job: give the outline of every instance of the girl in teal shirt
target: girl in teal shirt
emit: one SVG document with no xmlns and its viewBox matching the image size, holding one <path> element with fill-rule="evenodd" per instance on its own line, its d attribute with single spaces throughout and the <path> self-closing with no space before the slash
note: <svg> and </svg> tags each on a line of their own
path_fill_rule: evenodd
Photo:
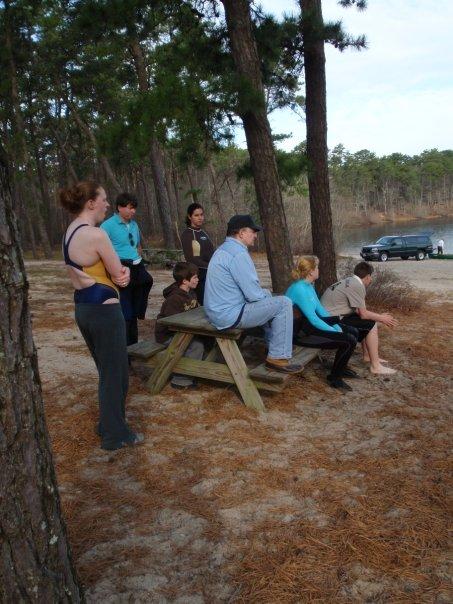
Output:
<svg viewBox="0 0 453 604">
<path fill-rule="evenodd" d="M 319 259 L 314 256 L 303 256 L 299 260 L 291 275 L 295 280 L 284 294 L 291 299 L 295 308 L 295 316 L 293 336 L 294 343 L 301 346 L 313 348 L 337 350 L 331 372 L 327 377 L 327 381 L 332 387 L 347 390 L 351 390 L 350 386 L 344 381 L 343 377 L 357 377 L 356 372 L 346 366 L 357 344 L 357 330 L 348 326 L 341 327 L 338 323 L 339 317 L 331 317 L 327 311 L 320 302 L 314 287 L 314 283 L 319 276 Z"/>
</svg>

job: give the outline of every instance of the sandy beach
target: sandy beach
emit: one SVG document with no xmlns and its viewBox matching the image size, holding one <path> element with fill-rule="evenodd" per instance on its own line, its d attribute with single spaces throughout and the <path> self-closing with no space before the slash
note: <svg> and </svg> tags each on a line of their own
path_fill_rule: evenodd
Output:
<svg viewBox="0 0 453 604">
<path fill-rule="evenodd" d="M 143 447 L 110 453 L 101 451 L 95 431 L 97 378 L 95 368 L 73 320 L 72 291 L 60 262 L 28 262 L 34 335 L 38 353 L 48 426 L 51 437 L 63 507 L 77 569 L 89 603 L 154 602 L 188 604 L 244 602 L 448 602 L 451 574 L 448 564 L 446 494 L 451 473 L 449 461 L 451 408 L 451 372 L 453 304 L 448 301 L 453 285 L 453 262 L 431 261 L 393 261 L 375 266 L 403 274 L 417 287 L 433 294 L 412 313 L 396 313 L 401 325 L 395 330 L 381 329 L 381 353 L 399 372 L 390 378 L 372 376 L 357 352 L 352 364 L 361 378 L 350 382 L 354 391 L 344 396 L 326 386 L 324 369 L 315 361 L 280 394 L 263 396 L 267 412 L 259 415 L 243 407 L 235 391 L 206 382 L 196 391 L 182 394 L 167 387 L 157 396 L 150 397 L 140 376 L 132 375 L 127 410 L 129 422 L 146 434 Z M 169 270 L 152 270 L 155 281 L 146 320 L 140 325 L 142 338 L 151 335 L 163 288 L 172 280 Z M 263 257 L 256 258 L 264 286 L 271 284 Z"/>
<path fill-rule="evenodd" d="M 453 260 L 444 260 L 430 259 L 419 261 L 412 259 L 404 261 L 398 258 L 393 260 L 393 258 L 384 263 L 378 262 L 371 263 L 379 270 L 390 270 L 394 272 L 411 283 L 414 287 L 437 295 L 442 294 L 450 294 L 453 290 Z M 361 260 L 360 256 L 354 256 L 357 262 Z"/>
</svg>

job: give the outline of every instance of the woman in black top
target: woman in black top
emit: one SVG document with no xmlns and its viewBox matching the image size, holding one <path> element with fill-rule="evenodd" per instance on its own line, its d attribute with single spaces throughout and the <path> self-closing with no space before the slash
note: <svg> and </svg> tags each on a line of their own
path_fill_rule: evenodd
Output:
<svg viewBox="0 0 453 604">
<path fill-rule="evenodd" d="M 188 206 L 186 220 L 187 228 L 181 233 L 181 241 L 184 254 L 186 261 L 195 264 L 199 270 L 199 283 L 195 291 L 200 305 L 203 304 L 206 275 L 209 262 L 214 252 L 214 247 L 212 242 L 206 232 L 201 228 L 204 222 L 204 209 L 199 203 L 193 203 Z"/>
</svg>

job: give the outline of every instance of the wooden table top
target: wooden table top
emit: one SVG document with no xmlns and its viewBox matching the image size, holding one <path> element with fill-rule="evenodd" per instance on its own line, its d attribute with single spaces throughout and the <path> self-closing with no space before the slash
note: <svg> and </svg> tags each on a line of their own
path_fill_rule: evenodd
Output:
<svg viewBox="0 0 453 604">
<path fill-rule="evenodd" d="M 242 330 L 237 328 L 222 330 L 218 330 L 211 324 L 207 318 L 203 307 L 200 307 L 181 313 L 162 318 L 158 320 L 159 324 L 165 325 L 169 330 L 185 333 L 191 333 L 206 336 L 218 337 L 236 340 L 240 338 Z"/>
</svg>

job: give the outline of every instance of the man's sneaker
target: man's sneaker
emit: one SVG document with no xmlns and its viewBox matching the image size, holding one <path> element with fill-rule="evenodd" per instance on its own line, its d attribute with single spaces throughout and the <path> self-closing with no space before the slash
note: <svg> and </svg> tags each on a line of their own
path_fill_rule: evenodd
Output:
<svg viewBox="0 0 453 604">
<path fill-rule="evenodd" d="M 287 359 L 276 359 L 267 357 L 265 363 L 266 367 L 275 371 L 291 374 L 296 374 L 302 372 L 305 366 L 297 363 L 291 363 L 291 361 Z"/>
<path fill-rule="evenodd" d="M 340 377 L 336 377 L 329 375 L 327 377 L 327 381 L 330 386 L 334 388 L 346 391 L 352 391 L 352 388 Z"/>
<path fill-rule="evenodd" d="M 130 447 L 140 445 L 144 443 L 144 435 L 140 433 L 132 433 L 130 437 L 127 438 L 127 440 L 121 441 L 119 443 L 111 444 L 109 443 L 101 444 L 101 448 L 105 450 L 112 451 L 120 449 L 126 447 Z"/>
</svg>

